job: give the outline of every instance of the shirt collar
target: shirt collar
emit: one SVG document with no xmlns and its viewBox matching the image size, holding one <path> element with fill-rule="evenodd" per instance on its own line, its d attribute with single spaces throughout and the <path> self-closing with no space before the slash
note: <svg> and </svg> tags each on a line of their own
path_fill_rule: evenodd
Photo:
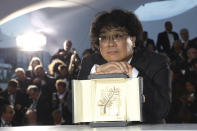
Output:
<svg viewBox="0 0 197 131">
<path fill-rule="evenodd" d="M 5 124 L 5 122 L 3 118 L 1 118 L 1 121 L 4 126 Z"/>
<path fill-rule="evenodd" d="M 132 57 L 128 60 L 129 65 L 131 63 Z"/>
<path fill-rule="evenodd" d="M 65 98 L 63 97 L 66 95 L 66 91 L 62 94 L 57 93 L 59 99 Z"/>
</svg>

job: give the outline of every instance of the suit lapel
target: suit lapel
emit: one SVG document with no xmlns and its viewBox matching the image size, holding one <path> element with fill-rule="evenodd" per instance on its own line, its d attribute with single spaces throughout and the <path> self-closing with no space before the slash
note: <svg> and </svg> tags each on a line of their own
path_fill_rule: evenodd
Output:
<svg viewBox="0 0 197 131">
<path fill-rule="evenodd" d="M 143 76 L 143 74 L 144 74 L 147 67 L 148 67 L 148 63 L 146 59 L 148 56 L 144 56 L 146 55 L 145 51 L 146 53 L 145 49 L 141 49 L 137 48 L 139 49 L 135 49 L 135 52 L 133 56 L 132 60 L 130 64 L 133 66 L 131 67 L 135 67 L 139 72 L 138 76 Z"/>
<path fill-rule="evenodd" d="M 95 57 L 95 63 L 99 65 L 101 65 L 107 63 L 107 61 L 100 55 L 102 54 L 98 54 L 98 57 Z"/>
</svg>

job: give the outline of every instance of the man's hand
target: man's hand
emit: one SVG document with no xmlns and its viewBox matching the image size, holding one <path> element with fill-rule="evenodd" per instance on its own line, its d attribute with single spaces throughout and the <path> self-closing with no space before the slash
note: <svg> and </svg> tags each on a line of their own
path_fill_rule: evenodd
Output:
<svg viewBox="0 0 197 131">
<path fill-rule="evenodd" d="M 108 62 L 108 63 L 101 65 L 96 68 L 96 74 L 103 74 L 118 73 L 123 73 L 129 75 L 127 76 L 132 76 L 132 69 L 131 65 L 130 65 L 126 62 Z"/>
</svg>

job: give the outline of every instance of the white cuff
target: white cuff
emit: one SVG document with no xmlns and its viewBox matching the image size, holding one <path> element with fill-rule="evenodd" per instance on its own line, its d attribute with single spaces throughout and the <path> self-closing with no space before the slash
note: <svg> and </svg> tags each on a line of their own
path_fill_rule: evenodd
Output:
<svg viewBox="0 0 197 131">
<path fill-rule="evenodd" d="M 133 66 L 132 72 L 132 76 L 129 77 L 131 78 L 136 78 L 138 75 L 139 71 L 134 67 Z"/>
<path fill-rule="evenodd" d="M 96 73 L 96 69 L 99 65 L 98 64 L 94 64 L 90 72 L 90 74 Z"/>
</svg>

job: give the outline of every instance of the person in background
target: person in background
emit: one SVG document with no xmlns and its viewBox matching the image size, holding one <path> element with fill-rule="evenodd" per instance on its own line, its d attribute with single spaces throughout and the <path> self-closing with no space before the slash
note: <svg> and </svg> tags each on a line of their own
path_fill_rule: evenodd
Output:
<svg viewBox="0 0 197 131">
<path fill-rule="evenodd" d="M 100 54 L 96 54 L 90 55 L 83 59 L 82 62 L 81 69 L 78 75 L 78 80 L 83 80 L 88 79 L 88 74 L 101 74 L 122 73 L 127 75 L 132 78 L 139 77 L 143 77 L 143 83 L 144 87 L 143 90 L 145 97 L 146 101 L 143 105 L 143 109 L 142 110 L 144 123 L 159 123 L 164 122 L 169 110 L 170 106 L 170 72 L 168 64 L 168 59 L 164 56 L 151 52 L 149 52 L 143 48 L 135 46 L 142 41 L 142 26 L 136 15 L 129 11 L 125 11 L 120 9 L 114 9 L 109 11 L 100 12 L 95 18 L 92 23 L 90 31 L 90 36 L 91 42 L 95 43 L 99 46 L 100 50 Z"/>
<path fill-rule="evenodd" d="M 192 60 L 197 58 L 197 48 L 196 48 L 192 46 L 190 48 L 189 46 L 186 50 L 186 56 L 185 69 L 186 72 L 190 72 L 192 69 L 192 63 L 191 65 Z"/>
<path fill-rule="evenodd" d="M 58 71 L 58 66 L 61 65 L 66 65 L 62 60 L 58 59 L 54 59 L 48 66 L 49 74 L 55 78 L 56 80 L 57 78 L 60 74 L 59 69 Z"/>
<path fill-rule="evenodd" d="M 67 53 L 71 53 L 72 43 L 70 40 L 65 40 L 63 44 L 64 48 L 64 49 Z"/>
<path fill-rule="evenodd" d="M 56 81 L 56 87 L 57 93 L 55 94 L 56 100 L 56 109 L 59 109 L 60 110 L 62 115 L 62 119 L 65 124 L 72 124 L 72 96 L 71 89 L 70 91 L 66 84 L 64 80 L 60 79 Z"/>
<path fill-rule="evenodd" d="M 77 76 L 80 68 L 81 62 L 81 60 L 76 51 L 74 51 L 71 57 L 70 62 L 68 69 L 69 74 L 71 77 L 71 79 L 77 79 Z"/>
<path fill-rule="evenodd" d="M 30 62 L 28 68 L 28 70 L 26 72 L 26 76 L 32 79 L 32 81 L 35 77 L 35 73 L 34 70 L 37 65 L 43 65 L 39 57 L 33 57 Z"/>
<path fill-rule="evenodd" d="M 180 40 L 176 40 L 174 43 L 174 44 L 170 52 L 170 63 L 171 69 L 174 68 L 172 69 L 176 68 L 179 68 L 180 70 L 184 70 L 186 60 L 185 55 L 184 49 L 183 45 Z"/>
<path fill-rule="evenodd" d="M 59 73 L 60 73 L 58 77 L 57 76 L 57 81 L 59 79 L 63 79 L 66 83 L 66 84 L 69 89 L 73 88 L 71 86 L 72 83 L 71 82 L 71 77 L 68 71 L 68 66 L 66 65 L 59 65 L 58 68 Z"/>
<path fill-rule="evenodd" d="M 146 49 L 147 47 L 147 50 L 151 52 L 155 52 L 156 53 L 157 52 L 156 49 L 155 45 L 152 43 L 148 43 Z"/>
<path fill-rule="evenodd" d="M 63 44 L 63 49 L 59 49 L 57 52 L 57 53 L 54 54 L 51 58 L 50 62 L 51 62 L 56 59 L 58 59 L 62 61 L 66 64 L 69 65 L 72 53 L 73 53 L 71 50 L 72 46 L 72 42 L 69 40 L 65 40 Z"/>
<path fill-rule="evenodd" d="M 44 66 L 38 65 L 35 67 L 35 74 L 36 78 L 40 80 L 37 84 L 37 85 L 41 90 L 43 94 L 49 97 L 49 99 L 52 99 L 52 92 L 55 92 L 56 91 L 55 86 L 55 78 L 47 74 L 47 73 L 43 67 Z"/>
<path fill-rule="evenodd" d="M 154 45 L 155 45 L 153 40 L 149 38 L 148 37 L 148 33 L 149 32 L 145 31 L 143 33 L 143 47 L 148 47 L 149 44 Z"/>
<path fill-rule="evenodd" d="M 15 79 L 11 79 L 8 83 L 6 90 L 3 91 L 0 95 L 1 96 L 3 97 L 7 104 L 12 105 L 14 107 L 15 113 L 13 120 L 13 124 L 16 126 L 20 126 L 23 125 L 24 116 L 24 112 L 28 104 L 28 99 L 27 95 L 18 88 L 18 81 Z"/>
<path fill-rule="evenodd" d="M 182 39 L 181 43 L 182 42 L 184 49 L 186 49 L 192 45 L 191 39 L 190 41 L 189 38 L 189 33 L 188 29 L 184 28 L 183 27 L 180 31 L 181 41 Z"/>
<path fill-rule="evenodd" d="M 27 92 L 29 96 L 33 101 L 29 108 L 30 109 L 31 109 L 36 112 L 37 120 L 37 124 L 40 125 L 48 125 L 52 124 L 52 104 L 50 99 L 46 95 L 42 93 L 38 86 L 34 85 L 30 85 L 27 89 Z"/>
<path fill-rule="evenodd" d="M 165 24 L 165 31 L 158 34 L 157 41 L 157 46 L 156 44 L 158 52 L 162 53 L 166 53 L 164 54 L 169 55 L 170 53 L 170 49 L 172 48 L 174 41 L 179 39 L 179 37 L 177 33 L 172 31 L 173 27 L 172 23 L 170 21 L 166 21 Z"/>
<path fill-rule="evenodd" d="M 191 61 L 190 65 L 191 63 L 191 67 L 190 70 L 187 71 L 185 75 L 185 77 L 193 81 L 194 82 L 196 87 L 197 87 L 197 58 L 195 58 Z"/>
<path fill-rule="evenodd" d="M 18 81 L 18 86 L 21 90 L 22 91 L 25 93 L 26 93 L 26 90 L 27 88 L 32 82 L 30 78 L 26 76 L 26 74 L 23 68 L 16 68 L 15 70 L 16 78 Z"/>
<path fill-rule="evenodd" d="M 1 117 L 0 122 L 0 127 L 12 127 L 13 125 L 13 123 L 12 123 L 15 112 L 12 105 L 4 104 L 6 105 L 3 105 L 0 111 L 0 119 Z"/>
</svg>

